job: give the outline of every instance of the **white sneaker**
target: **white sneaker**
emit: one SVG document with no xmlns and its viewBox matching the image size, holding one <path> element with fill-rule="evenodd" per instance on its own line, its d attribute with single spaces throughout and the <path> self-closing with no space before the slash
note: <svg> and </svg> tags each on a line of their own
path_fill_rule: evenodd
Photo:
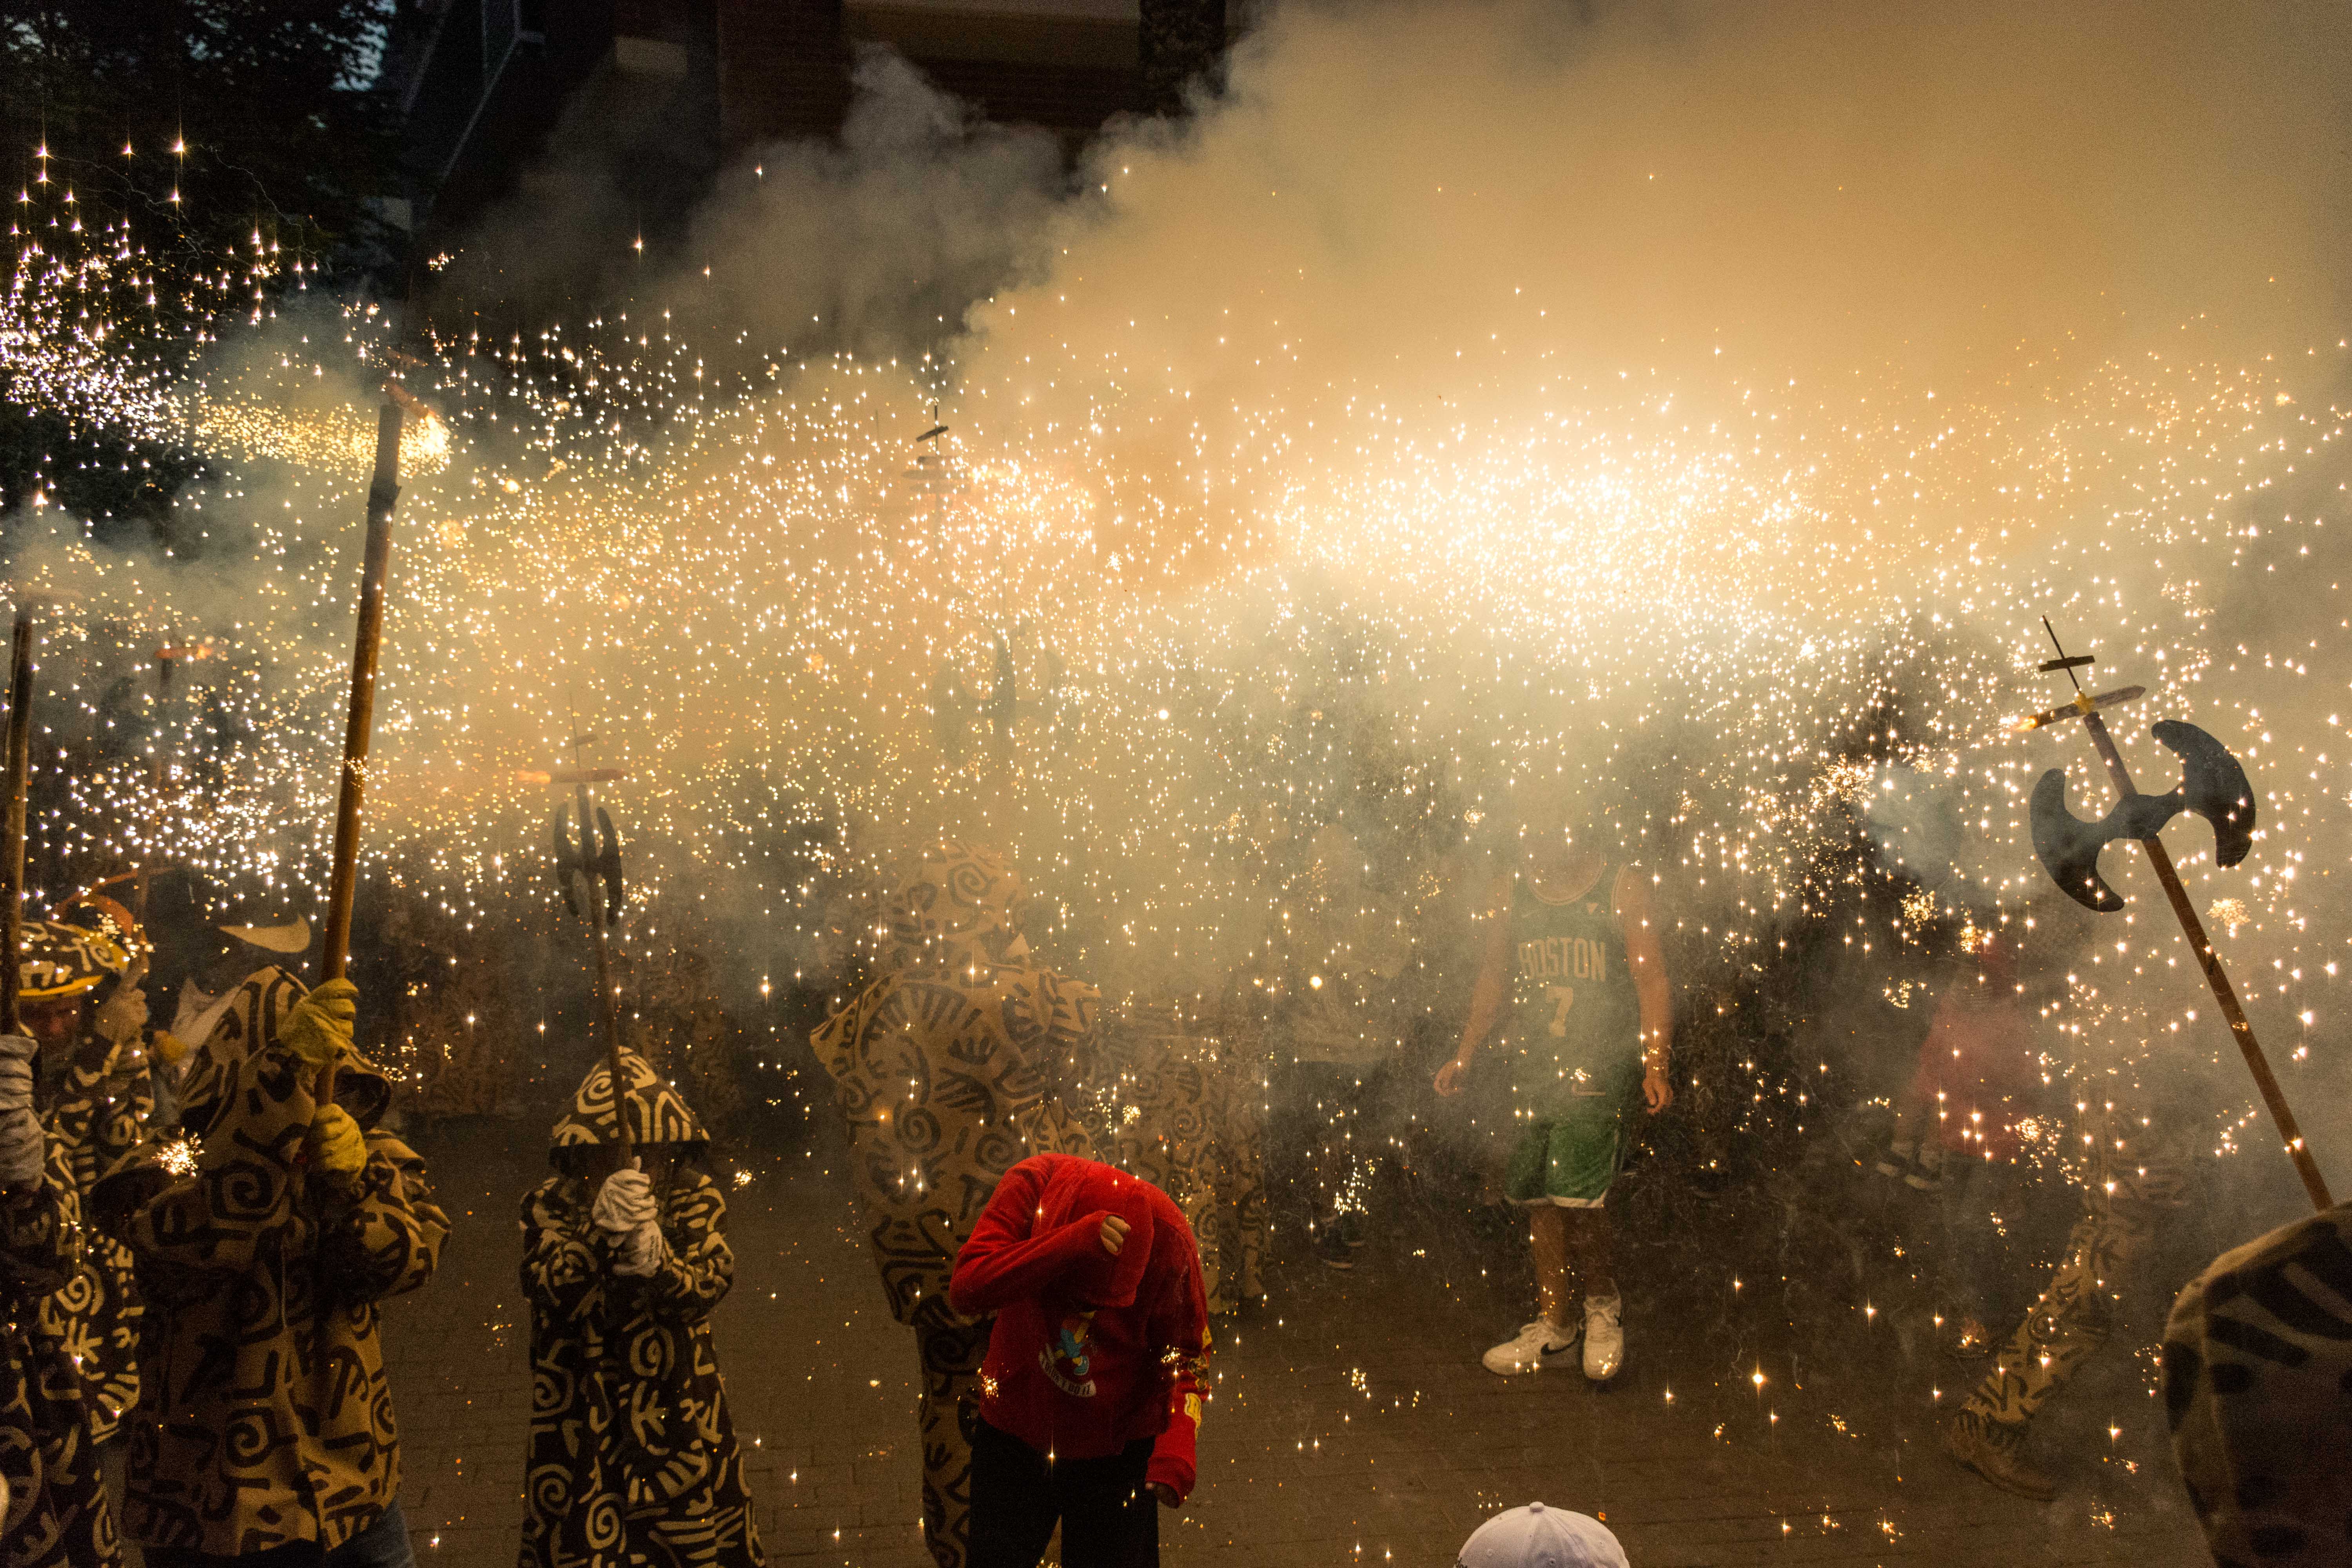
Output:
<svg viewBox="0 0 2352 1568">
<path fill-rule="evenodd" d="M 1604 1300 L 1587 1297 L 1585 1307 L 1582 1365 L 1585 1375 L 1593 1382 L 1607 1382 L 1622 1369 L 1624 1357 L 1624 1336 L 1622 1325 L 1622 1296 L 1613 1295 Z"/>
<path fill-rule="evenodd" d="M 1515 1338 L 1487 1350 L 1482 1357 L 1483 1365 L 1495 1373 L 1508 1376 L 1568 1364 L 1578 1349 L 1579 1338 L 1540 1318 L 1525 1325 Z"/>
</svg>

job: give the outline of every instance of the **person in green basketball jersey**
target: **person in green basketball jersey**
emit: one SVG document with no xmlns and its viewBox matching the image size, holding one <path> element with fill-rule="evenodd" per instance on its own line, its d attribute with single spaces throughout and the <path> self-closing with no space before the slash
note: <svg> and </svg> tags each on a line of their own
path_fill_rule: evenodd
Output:
<svg viewBox="0 0 2352 1568">
<path fill-rule="evenodd" d="M 1666 1072 L 1672 1024 L 1669 989 L 1645 876 L 1612 858 L 1565 805 L 1531 808 L 1522 826 L 1519 866 L 1495 886 L 1486 916 L 1487 930 L 1461 1046 L 1434 1079 L 1440 1096 L 1458 1094 L 1475 1054 L 1498 1026 L 1513 1057 L 1515 1114 L 1523 1125 L 1507 1175 L 1507 1195 L 1528 1208 L 1538 1281 L 1539 1317 L 1482 1358 L 1487 1369 L 1506 1376 L 1568 1363 L 1580 1349 L 1587 1378 L 1606 1382 L 1622 1366 L 1624 1341 L 1606 1196 L 1619 1167 L 1624 1139 L 1622 1121 L 1637 1086 L 1651 1115 L 1664 1110 L 1674 1099 Z M 1571 1282 L 1581 1290 L 1581 1318 L 1570 1326 Z"/>
</svg>

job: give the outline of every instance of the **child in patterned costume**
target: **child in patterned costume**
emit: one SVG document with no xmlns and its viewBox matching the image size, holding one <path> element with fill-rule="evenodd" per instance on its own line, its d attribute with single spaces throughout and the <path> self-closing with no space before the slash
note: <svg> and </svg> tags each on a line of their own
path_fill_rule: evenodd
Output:
<svg viewBox="0 0 2352 1568">
<path fill-rule="evenodd" d="M 92 1205 L 98 1226 L 132 1248 L 147 1305 L 140 1405 L 126 1422 L 131 1447 L 126 1525 L 150 1568 L 194 1568 L 283 1547 L 311 1548 L 322 1568 L 400 1568 L 413 1563 L 400 1510 L 398 1443 L 378 1334 L 379 1304 L 429 1279 L 449 1228 L 417 1154 L 375 1124 L 390 1100 L 390 1083 L 352 1045 L 356 994 L 348 981 L 330 981 L 312 992 L 274 967 L 248 976 L 195 1054 L 184 1089 L 182 1137 L 151 1139 L 99 1184 Z M 321 1065 L 338 1064 L 332 1103 L 314 1099 Z"/>
<path fill-rule="evenodd" d="M 7 1568 L 115 1568 L 121 1560 L 116 1527 L 107 1502 L 84 1400 L 84 1384 L 64 1346 L 38 1331 L 45 1303 L 82 1276 L 80 1209 L 63 1148 L 45 1134 L 32 1108 L 36 1041 L 24 1036 L 0 1036 L 0 1343 L 5 1343 L 7 1363 L 0 1377 L 0 1524 Z"/>
<path fill-rule="evenodd" d="M 521 1286 L 531 1307 L 533 1406 L 526 1474 L 520 1568 L 757 1568 L 764 1562 L 707 1318 L 731 1288 L 734 1262 L 723 1232 L 725 1205 L 717 1183 L 691 1164 L 708 1147 L 706 1131 L 677 1091 L 632 1052 L 622 1055 L 625 1111 L 636 1154 L 629 1167 L 617 1169 L 610 1066 L 598 1063 L 554 1128 L 549 1160 L 557 1172 L 523 1200 Z"/>
<path fill-rule="evenodd" d="M 20 1009 L 29 1033 L 41 1043 L 43 1120 L 85 1207 L 100 1178 L 145 1137 L 154 1105 L 142 1036 L 146 1006 L 140 986 L 146 966 L 142 932 L 130 915 L 110 900 L 93 900 L 99 920 L 93 926 L 60 921 L 25 922 L 20 945 Z M 93 1439 L 103 1446 L 115 1438 L 122 1415 L 137 1402 L 137 1340 L 142 1311 L 128 1249 L 108 1237 L 93 1234 L 85 1237 L 82 1267 L 68 1286 L 42 1302 L 38 1332 L 58 1349 L 81 1377 Z"/>
<path fill-rule="evenodd" d="M 2039 1501 L 2055 1497 L 2058 1485 L 2029 1462 L 2023 1453 L 2030 1425 L 2037 1413 L 2113 1335 L 2116 1298 L 2152 1248 L 2161 1225 L 2189 1204 L 2191 1161 L 2180 1112 L 2135 1119 L 2105 1103 L 2083 1107 L 2085 1142 L 2094 1152 L 2084 1193 L 2088 1209 L 2071 1232 L 2064 1253 L 2039 1300 L 1997 1352 L 1994 1364 L 1943 1428 L 1944 1447 L 1955 1459 L 2000 1489 Z"/>
<path fill-rule="evenodd" d="M 928 847 L 889 904 L 881 975 L 812 1036 L 817 1057 L 834 1079 L 853 1142 L 853 1176 L 892 1316 L 915 1331 L 922 1379 L 923 1509 L 928 1547 L 940 1568 L 962 1568 L 968 1547 L 973 1402 L 989 1326 L 955 1312 L 947 1297 L 954 1260 L 1002 1176 L 1023 1158 L 1045 1152 L 1094 1155 L 1090 1140 L 1063 1105 L 1091 1063 L 1098 993 L 1034 963 L 1015 928 L 1023 886 L 1010 863 L 997 852 L 950 840 Z"/>
</svg>

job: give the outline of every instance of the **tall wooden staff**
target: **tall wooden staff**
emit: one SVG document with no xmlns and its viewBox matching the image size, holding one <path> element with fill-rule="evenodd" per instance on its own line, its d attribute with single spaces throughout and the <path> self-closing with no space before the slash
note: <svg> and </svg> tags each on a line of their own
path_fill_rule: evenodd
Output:
<svg viewBox="0 0 2352 1568">
<path fill-rule="evenodd" d="M 2231 982 L 2161 838 L 2152 830 L 2137 838 L 2189 942 L 2310 1200 L 2320 1212 L 2333 1206 L 2329 1190 Z M 2045 616 L 2042 622 L 2060 657 L 2041 666 L 2043 673 L 2063 670 L 2076 687 L 2073 703 L 2023 720 L 2024 729 L 2039 729 L 2078 717 L 2126 808 L 2139 796 L 2127 767 L 2105 724 L 2099 710 L 2140 697 L 2144 689 L 2134 687 L 2096 696 L 2084 690 L 2074 671 L 2091 663 L 2088 656 L 2067 656 Z"/>
<path fill-rule="evenodd" d="M 0 1031 L 16 1036 L 24 1033 L 19 1010 L 21 930 L 33 669 L 36 640 L 34 609 L 20 602 L 14 624 L 5 766 L 5 821 L 0 821 L 0 902 L 5 902 L 5 912 L 0 912 Z"/>
<path fill-rule="evenodd" d="M 392 541 L 393 514 L 399 489 L 399 451 L 404 414 L 388 371 L 379 417 L 374 468 L 367 502 L 367 530 L 320 973 L 322 982 L 345 977 L 356 881 L 356 865 L 366 760 L 372 734 L 373 710 Z M 332 1102 L 337 1062 L 332 1058 L 320 1068 L 313 1090 L 316 1104 Z"/>
<path fill-rule="evenodd" d="M 622 1036 L 612 979 L 607 934 L 608 921 L 616 918 L 622 892 L 617 837 L 607 816 L 593 807 L 590 785 L 625 777 L 623 771 L 581 766 L 583 748 L 596 738 L 575 731 L 572 740 L 574 768 L 549 775 L 552 783 L 573 784 L 582 840 L 574 852 L 559 814 L 554 827 L 558 873 L 569 896 L 570 878 L 576 870 L 583 886 L 582 908 L 592 933 L 600 1023 L 605 1037 L 619 1168 L 625 1168 L 633 1154 L 634 1138 L 625 1118 Z M 605 900 L 608 891 L 614 900 L 609 909 Z"/>
</svg>

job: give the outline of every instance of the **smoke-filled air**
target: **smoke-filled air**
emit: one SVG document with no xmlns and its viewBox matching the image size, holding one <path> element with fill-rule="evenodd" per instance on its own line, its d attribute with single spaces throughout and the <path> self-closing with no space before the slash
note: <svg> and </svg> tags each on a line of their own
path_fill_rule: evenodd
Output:
<svg viewBox="0 0 2352 1568">
<path fill-rule="evenodd" d="M 1674 989 L 1682 1103 L 1643 1136 L 1691 1179 L 1799 1161 L 1802 1141 L 1895 1110 L 1934 998 L 1994 946 L 2014 956 L 2046 1086 L 2081 1104 L 2143 1091 L 2179 1110 L 2244 1236 L 2295 1215 L 2296 1177 L 2146 858 L 2119 840 L 2099 864 L 2127 906 L 2093 913 L 2036 860 L 2029 796 L 2054 767 L 2076 818 L 2101 818 L 2115 791 L 2080 722 L 2021 723 L 2087 690 L 2146 689 L 2104 713 L 2142 791 L 2171 789 L 2184 764 L 2147 727 L 2187 719 L 2243 764 L 2258 815 L 2250 854 L 2221 867 L 2207 821 L 2170 826 L 2179 872 L 2321 1163 L 2347 1184 L 2345 965 L 2352 961 L 2352 602 L 2346 278 L 2352 20 L 2327 4 L 1476 4 L 1275 5 L 1180 116 L 1116 121 L 1070 163 L 1050 135 L 993 126 L 886 51 L 863 58 L 842 134 L 735 158 L 657 259 L 601 181 L 593 123 L 570 124 L 512 195 L 420 271 L 419 296 L 462 279 L 467 309 L 418 312 L 328 278 L 222 317 L 188 370 L 115 370 L 83 301 L 131 297 L 61 247 L 0 321 L 16 397 L 201 454 L 174 504 L 197 551 L 127 548 L 49 502 L 9 519 L 8 596 L 48 595 L 42 732 L 103 756 L 35 802 L 58 865 L 167 860 L 305 911 L 324 899 L 380 381 L 393 371 L 406 414 L 361 876 L 487 933 L 554 907 L 545 829 L 565 769 L 598 768 L 645 905 L 617 930 L 627 950 L 690 918 L 725 954 L 729 994 L 845 995 L 873 955 L 875 868 L 945 835 L 1003 848 L 1030 887 L 1026 941 L 1126 1014 L 1280 1019 L 1326 989 L 1381 996 L 1450 1051 L 1494 875 L 1559 818 L 1642 874 Z M 2074 1171 L 2072 1122 L 2026 1125 L 2023 1158 Z M 168 701 L 120 687 L 163 646 L 182 650 Z M 550 316 L 558 274 L 626 302 Z M 1951 1410 L 1973 1372 L 1919 1378 L 1920 1409 Z M 1706 1274 L 1689 1293 L 1712 1314 L 1754 1285 Z M 582 1014 L 562 998 L 520 1003 L 517 1026 Z M 528 329 L 483 301 L 540 289 Z M 806 1050 L 772 1032 L 761 1066 L 779 1076 Z"/>
</svg>

